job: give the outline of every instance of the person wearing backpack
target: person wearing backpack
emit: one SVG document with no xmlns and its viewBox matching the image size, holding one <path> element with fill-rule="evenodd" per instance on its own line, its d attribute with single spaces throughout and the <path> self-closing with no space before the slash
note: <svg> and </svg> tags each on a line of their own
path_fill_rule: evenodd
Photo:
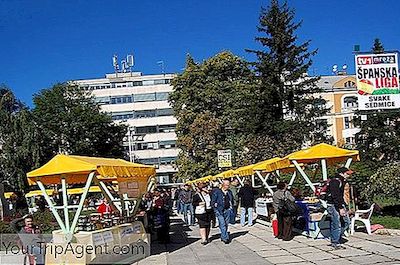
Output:
<svg viewBox="0 0 400 265">
<path fill-rule="evenodd" d="M 341 245 L 342 241 L 342 237 L 345 231 L 348 227 L 350 223 L 350 220 L 346 209 L 346 205 L 344 199 L 344 189 L 347 178 L 354 172 L 345 167 L 337 168 L 337 173 L 328 183 L 326 201 L 327 199 L 327 211 L 331 218 L 330 228 L 330 232 L 331 246 L 335 249 L 345 249 L 345 247 Z M 341 225 L 343 220 L 343 226 Z"/>
<path fill-rule="evenodd" d="M 293 237 L 292 227 L 293 223 L 293 219 L 291 214 L 284 208 L 286 200 L 295 203 L 295 199 L 292 195 L 287 189 L 288 185 L 285 181 L 282 181 L 277 184 L 277 191 L 273 195 L 273 207 L 277 215 L 278 225 L 278 233 L 277 238 L 286 241 L 290 241 Z"/>
</svg>

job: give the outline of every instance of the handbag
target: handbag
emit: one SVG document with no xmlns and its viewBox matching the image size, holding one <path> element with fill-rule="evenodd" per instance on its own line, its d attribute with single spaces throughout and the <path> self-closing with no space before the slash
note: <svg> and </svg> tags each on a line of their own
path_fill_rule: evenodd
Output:
<svg viewBox="0 0 400 265">
<path fill-rule="evenodd" d="M 205 204 L 203 205 L 197 205 L 195 208 L 195 214 L 199 215 L 201 214 L 205 214 L 206 212 L 206 204 L 205 206 L 206 203 L 204 198 L 203 195 L 202 196 L 201 192 L 198 193 L 203 203 L 204 202 Z"/>
</svg>

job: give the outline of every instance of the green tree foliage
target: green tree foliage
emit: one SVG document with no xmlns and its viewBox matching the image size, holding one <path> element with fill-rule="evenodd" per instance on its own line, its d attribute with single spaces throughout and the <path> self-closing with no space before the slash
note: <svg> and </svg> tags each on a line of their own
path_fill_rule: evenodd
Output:
<svg viewBox="0 0 400 265">
<path fill-rule="evenodd" d="M 296 32 L 302 24 L 294 22 L 294 11 L 288 7 L 287 3 L 280 5 L 277 0 L 272 0 L 270 5 L 267 9 L 263 8 L 260 17 L 260 24 L 258 28 L 260 36 L 255 39 L 263 46 L 263 50 L 247 50 L 257 56 L 257 61 L 253 63 L 260 85 L 256 92 L 258 97 L 255 103 L 255 117 L 252 121 L 253 129 L 259 142 L 268 144 L 265 146 L 258 145 L 261 149 L 269 149 L 273 146 L 278 146 L 285 142 L 283 148 L 287 153 L 299 148 L 305 142 L 315 143 L 325 140 L 326 122 L 318 118 L 327 113 L 324 99 L 312 96 L 321 90 L 316 85 L 318 78 L 307 76 L 307 72 L 312 63 L 312 56 L 316 54 L 316 50 L 308 52 L 310 40 L 298 45 L 298 38 Z M 261 140 L 264 136 L 268 139 Z"/>
<path fill-rule="evenodd" d="M 372 52 L 377 53 L 383 53 L 384 51 L 384 47 L 379 38 L 376 38 L 374 41 L 373 47 L 372 48 Z"/>
<path fill-rule="evenodd" d="M 251 117 L 251 111 L 249 107 L 249 102 L 254 96 L 254 77 L 244 60 L 228 52 L 223 52 L 199 64 L 194 62 L 193 58 L 189 56 L 187 58 L 185 71 L 173 80 L 174 91 L 170 95 L 169 99 L 174 110 L 174 114 L 178 121 L 177 127 L 178 145 L 182 150 L 178 159 L 179 177 L 186 177 L 195 178 L 217 173 L 217 149 L 231 148 L 234 152 L 241 135 L 246 128 L 246 124 Z"/>
<path fill-rule="evenodd" d="M 400 186 L 400 162 L 396 162 L 387 165 L 381 168 L 374 174 L 369 178 L 369 186 L 367 187 L 365 197 L 372 199 L 377 196 L 383 195 L 388 198 L 395 198 L 400 199 L 400 192 L 399 194 Z"/>
<path fill-rule="evenodd" d="M 32 121 L 32 116 L 27 107 L 18 100 L 16 98 L 11 90 L 4 86 L 0 86 L 0 121 L 2 125 L 0 128 L 0 179 L 4 181 L 14 189 L 20 190 L 24 189 L 26 182 L 26 172 L 30 171 L 33 167 L 38 166 L 39 158 L 39 152 L 38 145 L 36 141 L 38 134 L 34 124 Z"/>
<path fill-rule="evenodd" d="M 36 125 L 40 133 L 40 137 L 36 140 L 40 143 L 40 162 L 45 163 L 58 153 L 65 153 L 79 155 L 111 157 L 118 157 L 120 158 L 124 156 L 122 141 L 126 131 L 126 127 L 122 125 L 118 125 L 112 122 L 111 118 L 108 114 L 100 112 L 99 106 L 87 92 L 77 86 L 65 83 L 61 83 L 53 86 L 52 88 L 43 90 L 34 96 L 34 109 L 32 111 Z"/>
</svg>

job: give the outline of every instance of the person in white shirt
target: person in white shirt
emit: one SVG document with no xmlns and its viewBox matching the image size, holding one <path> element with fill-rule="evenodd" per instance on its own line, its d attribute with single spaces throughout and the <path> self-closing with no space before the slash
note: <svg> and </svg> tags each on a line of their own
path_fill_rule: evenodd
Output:
<svg viewBox="0 0 400 265">
<path fill-rule="evenodd" d="M 212 215 L 211 198 L 209 191 L 204 183 L 199 183 L 197 187 L 198 189 L 197 193 L 193 197 L 193 205 L 195 209 L 195 216 L 198 221 L 200 229 L 200 235 L 202 240 L 201 244 L 205 245 L 209 242 L 209 238 Z"/>
</svg>

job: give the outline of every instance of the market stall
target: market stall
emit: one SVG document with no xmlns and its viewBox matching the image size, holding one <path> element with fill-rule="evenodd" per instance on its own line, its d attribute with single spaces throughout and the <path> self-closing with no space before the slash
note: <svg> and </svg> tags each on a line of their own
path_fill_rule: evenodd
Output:
<svg viewBox="0 0 400 265">
<path fill-rule="evenodd" d="M 56 234 L 60 234 L 64 243 L 69 243 L 81 228 L 81 225 L 85 224 L 85 230 L 90 233 L 99 234 L 95 231 L 115 227 L 132 222 L 134 212 L 127 211 L 126 206 L 126 201 L 131 201 L 138 205 L 142 194 L 147 191 L 147 187 L 150 181 L 155 174 L 155 167 L 133 163 L 120 159 L 100 158 L 80 156 L 58 155 L 41 167 L 28 173 L 27 176 L 29 185 L 38 185 L 46 201 L 60 228 Z M 90 186 L 95 183 L 109 203 L 115 216 L 108 215 L 104 216 L 100 216 L 97 214 L 92 215 L 84 220 L 80 217 L 82 212 L 85 199 L 90 191 Z M 83 191 L 81 194 L 78 205 L 68 205 L 68 193 L 67 184 L 84 184 Z M 56 205 L 46 191 L 45 185 L 53 185 L 55 184 L 61 184 L 62 198 L 62 205 Z M 106 185 L 114 181 L 118 182 L 118 191 L 119 197 L 115 196 L 116 192 L 110 192 L 112 185 Z M 74 210 L 72 221 L 70 219 L 70 210 Z M 64 221 L 58 211 L 58 210 L 63 211 Z"/>
</svg>

